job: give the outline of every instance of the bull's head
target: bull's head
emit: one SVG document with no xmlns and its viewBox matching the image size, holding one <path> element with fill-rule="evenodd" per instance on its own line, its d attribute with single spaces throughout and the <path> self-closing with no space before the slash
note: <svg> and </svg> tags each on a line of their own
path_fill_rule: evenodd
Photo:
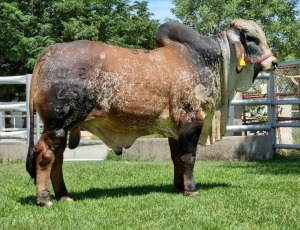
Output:
<svg viewBox="0 0 300 230">
<path fill-rule="evenodd" d="M 227 32 L 227 33 L 230 38 L 234 43 L 235 52 L 237 60 L 237 66 L 236 70 L 238 74 L 241 72 L 246 64 L 249 63 L 253 64 L 254 72 L 254 79 L 260 71 L 269 71 L 275 69 L 277 66 L 277 60 L 273 55 L 267 43 L 265 35 L 261 28 L 254 22 L 241 19 L 235 19 L 230 23 L 230 27 Z"/>
</svg>

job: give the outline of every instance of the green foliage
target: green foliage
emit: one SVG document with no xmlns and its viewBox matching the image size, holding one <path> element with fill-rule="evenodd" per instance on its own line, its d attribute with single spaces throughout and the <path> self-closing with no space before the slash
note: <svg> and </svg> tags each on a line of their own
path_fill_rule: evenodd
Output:
<svg viewBox="0 0 300 230">
<path fill-rule="evenodd" d="M 249 114 L 252 119 L 255 119 L 251 122 L 258 123 L 267 123 L 268 119 L 267 108 L 265 105 L 253 105 L 251 106 L 246 106 L 244 107 L 244 111 Z M 262 94 L 261 89 L 259 83 L 263 83 L 260 81 L 255 81 L 251 88 L 257 94 L 263 95 Z M 259 133 L 264 132 L 266 131 L 254 131 L 254 133 Z"/>
<path fill-rule="evenodd" d="M 251 118 L 255 118 L 260 123 L 266 123 L 268 120 L 267 112 L 266 111 L 265 106 L 250 106 L 246 107 L 245 111 L 249 113 Z"/>
<path fill-rule="evenodd" d="M 158 26 L 158 21 L 150 19 L 151 14 L 148 10 L 146 1 L 134 2 L 131 6 L 128 0 L 50 0 L 46 1 L 40 0 L 5 0 L 0 2 L 0 48 L 1 52 L 0 59 L 0 76 L 30 73 L 39 54 L 49 45 L 59 42 L 67 42 L 82 39 L 86 39 L 105 42 L 111 44 L 127 47 L 144 48 L 149 49 L 155 47 L 154 36 L 155 32 Z"/>
<path fill-rule="evenodd" d="M 242 18 L 255 21 L 260 24 L 265 32 L 273 51 L 280 60 L 292 60 L 300 58 L 300 45 L 298 41 L 300 40 L 300 28 L 299 11 L 295 9 L 299 0 L 273 0 L 269 1 L 261 0 L 254 0 L 250 1 L 240 0 L 215 0 L 211 1 L 205 0 L 173 0 L 175 7 L 171 10 L 176 16 L 186 24 L 190 25 L 203 34 L 214 34 L 227 28 L 231 20 L 235 18 Z"/>
<path fill-rule="evenodd" d="M 91 162 L 65 162 L 64 167 L 67 187 L 75 202 L 70 203 L 58 202 L 51 196 L 55 206 L 51 208 L 40 208 L 35 205 L 35 188 L 24 168 L 24 164 L 0 165 L 0 179 L 2 186 L 0 193 L 0 226 L 1 230 L 12 229 L 171 229 L 271 229 L 299 229 L 300 202 L 299 197 L 300 176 L 299 157 L 298 160 L 289 161 L 284 159 L 265 162 L 197 162 L 195 169 L 195 179 L 201 194 L 195 198 L 172 193 L 173 167 L 171 163 L 136 162 L 117 162 L 113 161 Z"/>
</svg>

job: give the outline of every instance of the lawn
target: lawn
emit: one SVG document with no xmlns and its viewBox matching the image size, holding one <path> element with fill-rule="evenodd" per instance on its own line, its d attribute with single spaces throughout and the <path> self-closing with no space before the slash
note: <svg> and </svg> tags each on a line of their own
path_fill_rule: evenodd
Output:
<svg viewBox="0 0 300 230">
<path fill-rule="evenodd" d="M 290 160 L 282 158 L 273 161 L 265 162 L 213 162 L 207 161 L 197 162 L 195 169 L 195 178 L 201 193 L 196 197 L 186 197 L 180 194 L 172 194 L 172 184 L 173 168 L 171 163 L 135 162 L 129 162 L 108 160 L 100 162 L 64 162 L 65 178 L 70 194 L 76 201 L 71 203 L 55 202 L 53 208 L 40 208 L 35 205 L 35 188 L 26 173 L 24 163 L 17 163 L 6 165 L 0 165 L 0 229 L 125 229 L 256 229 L 300 229 L 300 163 L 299 159 Z"/>
</svg>

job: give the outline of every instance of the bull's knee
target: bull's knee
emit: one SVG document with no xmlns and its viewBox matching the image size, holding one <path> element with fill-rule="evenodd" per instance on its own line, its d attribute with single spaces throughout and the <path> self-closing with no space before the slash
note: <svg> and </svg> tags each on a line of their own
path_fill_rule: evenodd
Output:
<svg viewBox="0 0 300 230">
<path fill-rule="evenodd" d="M 185 163 L 184 164 L 188 165 L 193 168 L 194 166 L 196 157 L 191 154 L 183 154 L 185 155 L 181 156 L 181 160 Z"/>
</svg>

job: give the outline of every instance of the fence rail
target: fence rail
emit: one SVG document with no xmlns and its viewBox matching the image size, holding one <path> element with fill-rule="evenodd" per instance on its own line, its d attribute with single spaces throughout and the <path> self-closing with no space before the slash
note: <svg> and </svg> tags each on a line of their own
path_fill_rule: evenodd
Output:
<svg viewBox="0 0 300 230">
<path fill-rule="evenodd" d="M 27 139 L 28 133 L 27 135 L 27 131 L 14 131 L 10 132 L 4 132 L 0 133 L 0 139 Z"/>
<path fill-rule="evenodd" d="M 27 77 L 29 74 L 25 75 L 17 76 L 4 76 L 0 78 L 0 84 L 27 84 Z"/>
<path fill-rule="evenodd" d="M 0 102 L 0 111 L 14 111 L 25 112 L 27 111 L 27 107 L 26 102 Z"/>
</svg>

